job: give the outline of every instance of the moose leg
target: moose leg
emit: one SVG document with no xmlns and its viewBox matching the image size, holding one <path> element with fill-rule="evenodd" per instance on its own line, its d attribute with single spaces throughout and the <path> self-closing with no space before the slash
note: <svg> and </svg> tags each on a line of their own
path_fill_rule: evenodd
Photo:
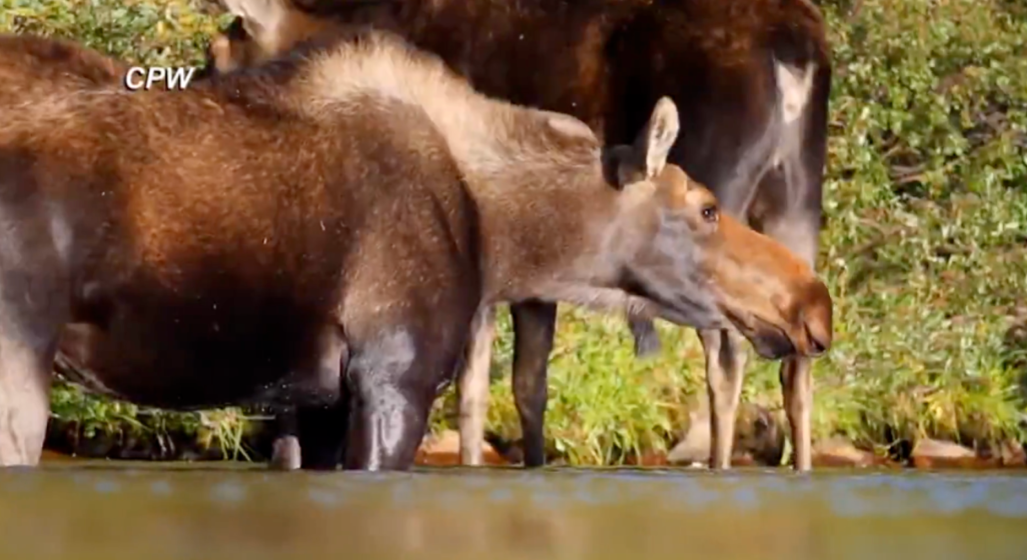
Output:
<svg viewBox="0 0 1027 560">
<path fill-rule="evenodd" d="M 39 462 L 44 442 L 50 409 L 50 392 L 52 380 L 50 370 L 54 345 L 53 341 L 26 342 L 16 335 L 5 325 L 0 340 L 0 466 L 35 466 Z"/>
<path fill-rule="evenodd" d="M 629 327 L 633 337 L 635 356 L 638 358 L 646 358 L 651 357 L 660 353 L 662 349 L 662 344 L 658 333 L 652 320 L 650 319 L 643 319 L 629 316 L 628 321 Z"/>
<path fill-rule="evenodd" d="M 4 271 L 0 280 L 0 466 L 34 466 L 38 464 L 44 443 L 49 415 L 53 363 L 61 326 L 67 318 L 69 295 L 56 287 L 65 283 L 56 266 L 47 266 L 50 255 L 44 253 L 33 259 L 10 259 L 7 250 L 17 247 L 19 239 L 9 237 L 0 249 L 0 270 Z M 21 229 L 20 233 L 37 233 L 30 225 Z M 35 267 L 39 274 L 27 274 L 23 271 Z M 12 260 L 18 265 L 6 266 Z"/>
<path fill-rule="evenodd" d="M 275 438 L 272 447 L 272 456 L 270 462 L 270 467 L 275 470 L 289 471 L 298 469 L 302 466 L 301 457 L 301 449 L 299 441 L 297 410 L 293 407 L 275 407 L 272 411 L 275 417 L 272 423 L 272 428 Z"/>
<path fill-rule="evenodd" d="M 495 332 L 495 308 L 491 306 L 479 308 L 472 323 L 471 338 L 468 342 L 464 369 L 460 372 L 458 385 L 460 450 L 462 465 L 477 466 L 482 463 L 482 444 L 489 397 L 490 372 L 492 348 Z"/>
<path fill-rule="evenodd" d="M 347 431 L 349 419 L 349 404 L 347 395 L 344 390 L 335 404 L 320 406 L 300 406 L 295 408 L 295 418 L 300 456 L 300 465 L 303 470 L 335 470 L 342 461 L 347 447 Z"/>
<path fill-rule="evenodd" d="M 324 325 L 319 334 L 316 351 L 307 356 L 306 363 L 301 362 L 296 365 L 286 382 L 291 393 L 285 403 L 279 402 L 275 405 L 277 431 L 273 451 L 271 467 L 281 470 L 293 470 L 299 468 L 314 470 L 334 470 L 340 463 L 344 454 L 349 405 L 346 385 L 342 380 L 348 352 L 344 333 L 336 324 Z"/>
<path fill-rule="evenodd" d="M 350 402 L 352 407 L 347 438 L 344 468 L 376 471 L 381 470 L 407 470 L 412 466 L 419 446 L 424 436 L 432 403 L 436 395 L 437 382 L 440 371 L 453 371 L 460 348 L 452 343 L 448 346 L 436 340 L 437 344 L 417 340 L 404 329 L 396 329 L 391 332 L 378 336 L 372 343 L 359 345 L 352 357 L 346 373 L 351 393 Z"/>
<path fill-rule="evenodd" d="M 789 422 L 794 453 L 793 460 L 793 468 L 797 471 L 807 471 L 812 468 L 811 451 L 811 424 L 810 415 L 812 404 L 813 383 L 811 374 L 812 362 L 809 358 L 788 358 L 783 361 L 780 371 L 780 380 L 782 385 L 784 406 Z"/>
<path fill-rule="evenodd" d="M 828 102 L 832 74 L 826 65 L 816 68 L 809 64 L 803 73 L 796 67 L 778 62 L 775 68 L 781 99 L 791 101 L 780 109 L 785 124 L 784 134 L 778 148 L 783 156 L 778 166 L 763 181 L 779 181 L 777 188 L 765 189 L 771 192 L 788 193 L 788 201 L 771 205 L 775 208 L 764 222 L 763 232 L 781 242 L 815 269 L 822 215 L 822 183 L 827 151 Z M 810 419 L 813 395 L 812 360 L 807 357 L 790 357 L 782 362 L 780 372 L 785 410 L 789 421 L 794 452 L 793 467 L 796 471 L 807 471 L 812 468 Z"/>
<path fill-rule="evenodd" d="M 780 379 L 782 386 L 784 408 L 790 425 L 791 440 L 794 452 L 793 468 L 798 471 L 807 471 L 812 468 L 811 455 L 811 411 L 813 395 L 812 358 L 795 356 L 783 359 L 780 370 Z M 811 211 L 798 215 L 792 214 L 765 224 L 765 232 L 779 241 L 813 266 L 817 254 L 820 213 Z"/>
<path fill-rule="evenodd" d="M 699 333 L 704 350 L 707 387 L 711 418 L 711 441 L 709 467 L 715 469 L 728 469 L 731 465 L 736 416 L 747 357 L 744 338 L 735 330 L 704 330 Z"/>
<path fill-rule="evenodd" d="M 539 301 L 527 301 L 511 306 L 515 344 L 513 359 L 513 393 L 521 424 L 525 467 L 538 467 L 545 464 L 544 418 L 547 402 L 547 365 L 554 341 L 557 305 Z"/>
</svg>

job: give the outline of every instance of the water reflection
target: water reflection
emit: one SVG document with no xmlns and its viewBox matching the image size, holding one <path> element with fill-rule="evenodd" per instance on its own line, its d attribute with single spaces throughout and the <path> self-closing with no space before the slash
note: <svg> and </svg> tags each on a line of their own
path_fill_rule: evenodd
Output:
<svg viewBox="0 0 1027 560">
<path fill-rule="evenodd" d="M 778 472 L 615 471 L 472 469 L 450 469 L 400 474 L 344 473 L 270 473 L 259 468 L 126 467 L 79 465 L 0 472 L 0 557 L 97 559 L 230 558 L 242 559 L 343 557 L 372 560 L 388 558 L 469 559 L 578 559 L 667 558 L 827 560 L 856 558 L 1021 559 L 1027 549 L 1027 476 L 976 474 L 861 474 L 822 472 L 810 477 Z"/>
</svg>

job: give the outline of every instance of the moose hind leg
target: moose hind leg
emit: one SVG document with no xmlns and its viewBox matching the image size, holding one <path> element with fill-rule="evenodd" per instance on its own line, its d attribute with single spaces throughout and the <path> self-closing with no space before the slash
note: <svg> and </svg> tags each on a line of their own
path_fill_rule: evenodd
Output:
<svg viewBox="0 0 1027 560">
<path fill-rule="evenodd" d="M 484 425 L 488 407 L 492 348 L 495 332 L 495 309 L 492 305 L 479 309 L 472 324 L 471 338 L 467 346 L 464 370 L 460 371 L 458 384 L 460 452 L 462 465 L 477 466 L 482 463 L 482 445 L 484 433 Z"/>
<path fill-rule="evenodd" d="M 548 395 L 547 378 L 548 361 L 554 342 L 557 305 L 550 303 L 531 301 L 511 306 L 515 344 L 513 359 L 513 389 L 515 405 L 519 413 L 522 431 L 524 458 L 524 466 L 530 468 L 545 465 L 544 421 Z"/>
<path fill-rule="evenodd" d="M 709 467 L 713 469 L 730 469 L 733 448 L 736 416 L 747 357 L 744 339 L 736 330 L 704 330 L 699 333 L 704 350 L 707 387 L 711 418 L 710 425 L 711 434 Z"/>
<path fill-rule="evenodd" d="M 659 354 L 662 349 L 662 345 L 661 340 L 653 322 L 651 319 L 642 319 L 629 316 L 628 323 L 633 339 L 635 356 L 638 358 L 648 358 Z"/>
<path fill-rule="evenodd" d="M 304 362 L 297 364 L 287 383 L 291 392 L 287 401 L 275 403 L 275 424 L 276 434 L 270 467 L 277 470 L 293 470 L 301 468 L 309 470 L 334 470 L 342 460 L 348 416 L 348 403 L 345 384 L 342 380 L 348 349 L 343 331 L 336 324 L 326 324 L 318 334 L 316 351 L 311 353 Z"/>
<path fill-rule="evenodd" d="M 298 406 L 295 411 L 300 457 L 300 465 L 303 470 L 321 471 L 326 470 L 335 470 L 343 460 L 347 445 L 347 434 L 350 415 L 349 398 L 344 390 L 336 403 L 319 406 Z"/>
<path fill-rule="evenodd" d="M 285 471 L 298 470 L 301 466 L 301 452 L 297 422 L 297 410 L 293 407 L 282 406 L 273 408 L 274 418 L 272 422 L 272 428 L 275 438 L 272 445 L 272 453 L 269 465 L 271 469 Z"/>
</svg>

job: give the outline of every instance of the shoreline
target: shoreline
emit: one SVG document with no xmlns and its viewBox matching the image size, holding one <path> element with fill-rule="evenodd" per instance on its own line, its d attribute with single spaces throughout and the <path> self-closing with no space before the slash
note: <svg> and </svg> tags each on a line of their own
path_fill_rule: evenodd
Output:
<svg viewBox="0 0 1027 560">
<path fill-rule="evenodd" d="M 89 436 L 85 435 L 79 423 L 51 419 L 43 454 L 47 461 L 97 460 L 163 462 L 205 462 L 238 461 L 258 463 L 266 462 L 270 456 L 272 438 L 267 420 L 250 421 L 250 426 L 239 440 L 237 449 L 225 449 L 211 438 L 181 430 L 170 430 L 157 436 L 156 432 L 129 428 L 116 435 L 98 430 Z M 925 438 L 909 448 L 905 455 L 886 456 L 858 447 L 847 438 L 834 437 L 814 441 L 813 469 L 842 468 L 861 470 L 1027 470 L 1027 442 L 1008 442 L 998 451 L 976 451 L 955 442 Z M 644 451 L 640 456 L 625 454 L 622 460 L 603 464 L 574 464 L 559 456 L 552 457 L 546 466 L 571 466 L 577 468 L 650 468 L 659 467 L 705 469 L 705 460 L 675 459 L 674 454 L 683 442 L 668 451 Z M 459 437 L 455 430 L 447 429 L 437 433 L 426 434 L 415 461 L 415 466 L 459 466 Z M 518 442 L 504 441 L 493 434 L 487 434 L 483 447 L 484 466 L 513 466 L 521 464 Z M 732 467 L 778 468 L 790 473 L 788 464 L 774 464 L 750 449 L 736 447 Z"/>
</svg>

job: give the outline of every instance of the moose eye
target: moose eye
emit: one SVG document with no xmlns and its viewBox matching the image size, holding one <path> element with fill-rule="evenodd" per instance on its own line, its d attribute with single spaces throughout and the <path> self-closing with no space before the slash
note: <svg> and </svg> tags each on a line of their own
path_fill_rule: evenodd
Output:
<svg viewBox="0 0 1027 560">
<path fill-rule="evenodd" d="M 701 215 L 705 222 L 711 223 L 715 223 L 718 219 L 719 215 L 717 206 L 714 204 L 710 204 L 702 208 Z"/>
</svg>

